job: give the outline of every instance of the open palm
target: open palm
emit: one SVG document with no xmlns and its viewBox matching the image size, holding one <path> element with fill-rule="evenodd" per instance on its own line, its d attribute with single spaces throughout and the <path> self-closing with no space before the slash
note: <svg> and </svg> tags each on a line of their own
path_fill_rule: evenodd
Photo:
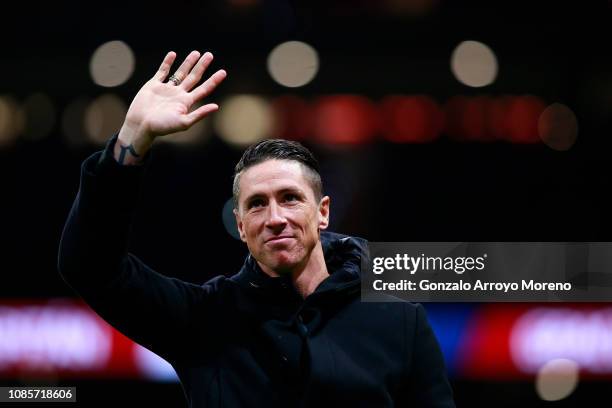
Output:
<svg viewBox="0 0 612 408">
<path fill-rule="evenodd" d="M 130 105 L 126 118 L 128 123 L 153 138 L 161 135 L 165 135 L 187 129 L 210 113 L 218 109 L 218 105 L 213 103 L 204 105 L 192 110 L 193 106 L 207 96 L 225 79 L 227 74 L 224 70 L 217 71 L 204 82 L 196 87 L 213 58 L 212 54 L 208 52 L 201 56 L 199 52 L 193 50 L 173 75 L 180 82 L 177 86 L 173 81 L 164 82 L 176 57 L 174 52 L 168 53 L 157 72 L 139 91 Z"/>
</svg>

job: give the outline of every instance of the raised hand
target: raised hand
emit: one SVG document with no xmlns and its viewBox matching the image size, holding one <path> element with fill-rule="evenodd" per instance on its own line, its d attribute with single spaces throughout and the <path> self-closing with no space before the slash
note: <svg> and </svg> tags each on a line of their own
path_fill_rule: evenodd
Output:
<svg viewBox="0 0 612 408">
<path fill-rule="evenodd" d="M 202 57 L 198 51 L 192 51 L 172 76 L 165 82 L 176 56 L 175 52 L 168 52 L 157 72 L 139 91 L 130 105 L 126 118 L 119 134 L 119 139 L 114 151 L 116 160 L 123 164 L 137 164 L 150 147 L 155 137 L 169 134 L 187 129 L 212 112 L 218 110 L 218 105 L 213 103 L 204 105 L 196 109 L 192 110 L 193 105 L 210 94 L 227 76 L 225 70 L 219 70 L 200 85 L 196 86 L 213 59 L 213 55 L 207 51 Z"/>
</svg>

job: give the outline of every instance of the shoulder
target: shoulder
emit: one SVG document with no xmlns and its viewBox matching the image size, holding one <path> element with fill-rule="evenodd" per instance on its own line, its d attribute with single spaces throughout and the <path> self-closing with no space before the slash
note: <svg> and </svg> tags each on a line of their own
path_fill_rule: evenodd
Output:
<svg viewBox="0 0 612 408">
<path fill-rule="evenodd" d="M 407 341 L 409 341 L 430 327 L 425 308 L 419 303 L 414 303 L 388 296 L 394 300 L 378 302 L 370 302 L 374 305 L 373 309 L 383 312 L 386 316 L 386 320 L 393 319 L 398 328 L 402 328 Z"/>
<path fill-rule="evenodd" d="M 407 334 L 409 336 L 416 336 L 425 329 L 429 329 L 429 323 L 426 311 L 422 304 L 409 302 L 404 302 L 404 315 L 406 324 Z"/>
<path fill-rule="evenodd" d="M 405 301 L 392 296 L 385 297 L 377 296 L 377 301 L 360 301 L 360 316 L 366 316 L 370 325 L 394 326 L 396 336 L 398 332 L 403 333 L 406 341 L 410 341 L 423 326 L 428 326 L 427 317 L 425 309 L 421 304 Z"/>
</svg>

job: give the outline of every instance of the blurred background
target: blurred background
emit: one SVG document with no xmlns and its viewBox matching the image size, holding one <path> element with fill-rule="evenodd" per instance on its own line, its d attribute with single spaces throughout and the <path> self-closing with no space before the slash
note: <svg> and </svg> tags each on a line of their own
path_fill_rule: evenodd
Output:
<svg viewBox="0 0 612 408">
<path fill-rule="evenodd" d="M 308 1 L 237 0 L 152 2 L 140 3 L 110 0 L 102 2 L 19 2 L 4 6 L 0 18 L 0 272 L 0 385 L 77 385 L 78 406 L 106 406 L 121 400 L 130 405 L 187 406 L 180 385 L 166 363 L 116 332 L 80 302 L 56 271 L 56 256 L 62 227 L 78 188 L 80 163 L 118 131 L 133 96 L 157 69 L 167 51 L 176 50 L 179 62 L 193 49 L 215 55 L 209 74 L 223 67 L 229 77 L 207 101 L 220 104 L 220 110 L 186 132 L 158 139 L 143 190 L 143 200 L 135 220 L 130 250 L 161 273 L 201 284 L 217 274 L 231 275 L 239 269 L 248 251 L 237 238 L 230 207 L 232 170 L 245 147 L 261 138 L 276 137 L 299 140 L 312 149 L 320 160 L 326 194 L 331 196 L 331 230 L 379 241 L 610 241 L 610 139 L 612 128 L 612 3 L 608 1 L 550 1 L 348 0 Z M 607 304 L 445 304 L 425 305 L 444 351 L 458 406 L 589 407 L 611 406 L 612 352 L 612 308 Z"/>
</svg>

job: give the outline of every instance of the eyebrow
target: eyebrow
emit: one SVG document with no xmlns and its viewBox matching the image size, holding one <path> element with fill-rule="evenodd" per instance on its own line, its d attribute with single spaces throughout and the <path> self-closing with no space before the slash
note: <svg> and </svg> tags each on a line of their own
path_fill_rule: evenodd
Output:
<svg viewBox="0 0 612 408">
<path fill-rule="evenodd" d="M 274 193 L 277 194 L 281 194 L 289 192 L 297 193 L 303 196 L 304 192 L 299 188 L 295 187 L 287 187 L 281 189 Z M 248 203 L 255 199 L 265 197 L 265 194 L 261 193 L 254 193 L 245 199 L 244 203 Z"/>
</svg>

